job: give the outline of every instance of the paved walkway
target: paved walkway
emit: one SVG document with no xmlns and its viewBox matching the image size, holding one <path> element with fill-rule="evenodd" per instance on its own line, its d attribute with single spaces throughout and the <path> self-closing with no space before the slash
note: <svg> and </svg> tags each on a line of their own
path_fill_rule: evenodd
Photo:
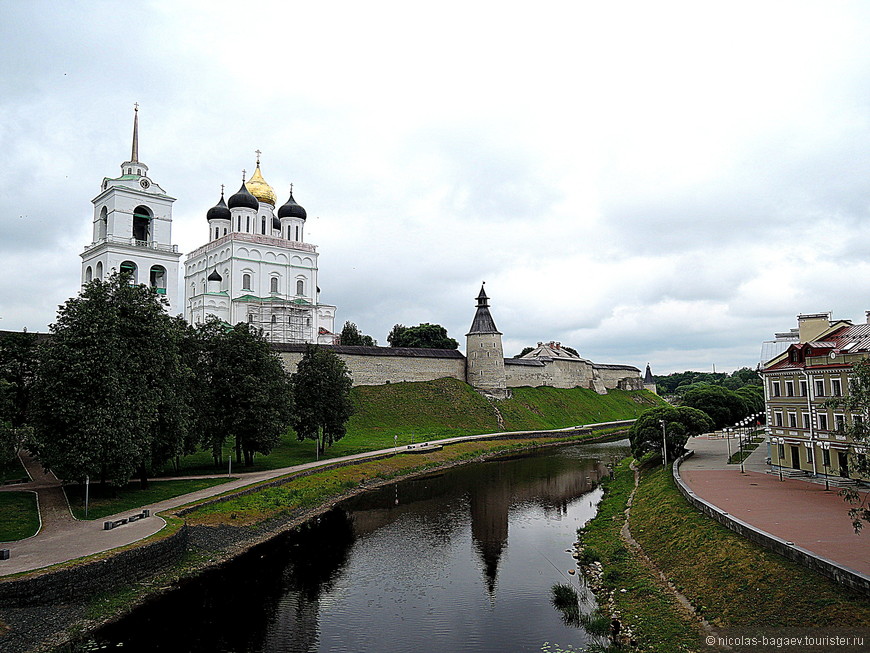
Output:
<svg viewBox="0 0 870 653">
<path fill-rule="evenodd" d="M 707 436 L 691 438 L 686 447 L 696 453 L 681 464 L 679 474 L 696 495 L 761 530 L 795 544 L 813 553 L 870 576 L 870 526 L 857 535 L 854 531 L 848 513 L 849 506 L 833 487 L 829 492 L 822 485 L 804 480 L 784 478 L 781 482 L 778 475 L 765 473 L 771 468 L 764 462 L 768 454 L 766 443 L 762 443 L 744 462 L 745 473 L 741 473 L 740 465 L 727 465 L 728 440 Z M 737 447 L 734 437 L 729 444 L 733 452 Z"/>
<path fill-rule="evenodd" d="M 25 454 L 21 459 L 32 479 L 30 483 L 1 487 L 0 492 L 19 491 L 33 491 L 37 493 L 42 524 L 38 534 L 28 539 L 6 543 L 0 542 L 0 548 L 10 550 L 10 559 L 0 561 L 0 578 L 16 573 L 36 570 L 55 564 L 129 545 L 161 530 L 166 522 L 156 514 L 220 494 L 296 472 L 349 460 L 358 460 L 386 454 L 407 452 L 407 445 L 382 450 L 329 459 L 268 471 L 233 475 L 232 481 L 177 497 L 95 520 L 82 521 L 75 519 L 71 513 L 60 483 L 53 475 L 44 473 L 40 464 Z M 140 512 L 144 508 L 150 509 L 152 516 L 108 531 L 103 530 L 103 522 L 116 520 Z M 463 436 L 434 441 L 434 445 L 515 435 L 520 436 L 527 432 L 507 433 L 501 432 L 471 436 Z"/>
</svg>

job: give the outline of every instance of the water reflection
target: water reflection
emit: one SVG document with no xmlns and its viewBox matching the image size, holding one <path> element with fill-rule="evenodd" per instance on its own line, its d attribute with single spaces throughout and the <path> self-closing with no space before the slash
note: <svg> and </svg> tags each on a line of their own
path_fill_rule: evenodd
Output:
<svg viewBox="0 0 870 653">
<path fill-rule="evenodd" d="M 487 461 L 391 485 L 351 498 L 308 525 L 259 547 L 216 572 L 188 584 L 99 634 L 102 641 L 123 643 L 125 651 L 400 651 L 411 650 L 538 651 L 545 640 L 580 646 L 587 640 L 583 631 L 564 625 L 550 604 L 550 589 L 555 582 L 571 582 L 584 594 L 583 581 L 563 573 L 573 563 L 563 550 L 573 541 L 574 530 L 592 516 L 600 492 L 593 487 L 607 471 L 604 462 L 621 450 L 575 446 L 528 456 Z M 181 632 L 164 633 L 172 622 L 190 625 Z"/>
</svg>

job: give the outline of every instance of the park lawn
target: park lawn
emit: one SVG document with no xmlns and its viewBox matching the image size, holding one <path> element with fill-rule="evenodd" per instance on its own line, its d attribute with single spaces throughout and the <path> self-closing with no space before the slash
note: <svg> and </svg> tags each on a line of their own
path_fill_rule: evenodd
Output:
<svg viewBox="0 0 870 653">
<path fill-rule="evenodd" d="M 0 497 L 0 535 L 0 542 L 9 542 L 23 539 L 34 535 L 38 532 L 40 525 L 36 494 L 31 492 L 1 492 Z"/>
<path fill-rule="evenodd" d="M 737 627 L 870 627 L 870 600 L 808 569 L 754 544 L 699 512 L 687 503 L 679 492 L 669 471 L 658 468 L 645 471 L 631 511 L 631 532 L 646 552 L 706 619 L 715 625 Z M 856 535 L 856 545 L 865 546 L 860 539 Z"/>
<path fill-rule="evenodd" d="M 581 424 L 634 418 L 646 409 L 660 405 L 662 400 L 647 391 L 613 391 L 604 396 L 585 389 L 519 388 L 513 390 L 514 398 L 494 403 L 505 420 L 505 428 L 499 428 L 497 412 L 490 402 L 465 383 L 450 377 L 433 381 L 395 383 L 376 386 L 356 386 L 352 391 L 355 413 L 347 423 L 347 434 L 321 454 L 323 458 L 331 458 L 450 437 L 498 432 L 506 430 L 532 430 L 562 428 Z M 293 466 L 314 460 L 314 441 L 299 442 L 290 430 L 268 456 L 256 455 L 252 467 L 238 467 L 233 461 L 233 470 L 239 472 L 262 471 Z M 183 458 L 178 469 L 168 465 L 160 475 L 178 475 L 211 474 L 228 470 L 227 457 L 232 449 L 228 445 L 224 450 L 224 463 L 217 469 L 209 452 L 200 452 Z"/>
<path fill-rule="evenodd" d="M 138 482 L 132 482 L 122 488 L 113 488 L 110 494 L 102 494 L 98 485 L 92 484 L 90 490 L 88 516 L 85 518 L 84 501 L 84 485 L 66 485 L 64 488 L 74 516 L 78 519 L 95 520 L 127 510 L 133 510 L 174 497 L 228 482 L 230 477 L 218 478 L 188 479 L 181 480 L 151 481 L 147 489 L 140 489 Z"/>
</svg>

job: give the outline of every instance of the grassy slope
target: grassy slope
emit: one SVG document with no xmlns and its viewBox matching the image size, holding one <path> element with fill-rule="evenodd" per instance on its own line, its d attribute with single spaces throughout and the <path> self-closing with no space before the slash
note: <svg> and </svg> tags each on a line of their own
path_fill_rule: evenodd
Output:
<svg viewBox="0 0 870 653">
<path fill-rule="evenodd" d="M 400 445 L 461 435 L 477 434 L 500 431 L 494 406 L 462 381 L 446 378 L 428 382 L 414 382 L 354 387 L 352 397 L 356 411 L 349 421 L 347 435 L 327 450 L 324 457 L 330 458 Z M 514 398 L 496 404 L 504 419 L 506 430 L 561 428 L 579 424 L 636 417 L 645 409 L 658 404 L 662 401 L 650 393 L 615 391 L 605 396 L 584 389 L 519 388 L 514 390 Z M 314 446 L 312 441 L 299 442 L 292 433 L 286 435 L 269 456 L 257 456 L 254 468 L 244 468 L 240 471 L 274 469 L 304 463 L 313 459 Z M 209 453 L 198 453 L 183 460 L 179 471 L 186 474 L 215 472 Z"/>
</svg>

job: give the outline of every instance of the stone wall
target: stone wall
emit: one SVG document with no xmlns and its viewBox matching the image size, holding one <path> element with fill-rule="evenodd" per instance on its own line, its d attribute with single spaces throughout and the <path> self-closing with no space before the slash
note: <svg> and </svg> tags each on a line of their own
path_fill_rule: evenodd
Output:
<svg viewBox="0 0 870 653">
<path fill-rule="evenodd" d="M 466 381 L 466 359 L 458 350 L 375 347 L 324 346 L 335 352 L 345 363 L 352 374 L 354 385 L 379 385 L 407 381 L 428 381 L 447 377 Z M 272 346 L 279 354 L 286 370 L 294 373 L 297 365 L 305 350 L 305 345 L 276 344 Z"/>
<path fill-rule="evenodd" d="M 677 487 L 686 500 L 697 509 L 726 527 L 751 541 L 829 578 L 840 584 L 870 596 L 870 577 L 836 563 L 757 528 L 731 515 L 696 495 L 681 478 L 679 468 L 681 462 L 695 453 L 690 451 L 673 463 L 673 472 Z"/>
<path fill-rule="evenodd" d="M 531 359 L 505 359 L 506 387 L 534 387 L 547 386 L 563 388 L 570 388 L 579 387 L 587 389 L 592 388 L 593 369 L 591 364 L 586 360 L 556 359 L 546 361 Z"/>
<path fill-rule="evenodd" d="M 146 578 L 165 568 L 182 557 L 189 541 L 187 526 L 183 526 L 172 535 L 89 562 L 80 563 L 59 569 L 50 568 L 47 572 L 0 581 L 0 603 L 8 607 L 16 607 L 57 604 L 61 602 L 80 599 Z"/>
</svg>

